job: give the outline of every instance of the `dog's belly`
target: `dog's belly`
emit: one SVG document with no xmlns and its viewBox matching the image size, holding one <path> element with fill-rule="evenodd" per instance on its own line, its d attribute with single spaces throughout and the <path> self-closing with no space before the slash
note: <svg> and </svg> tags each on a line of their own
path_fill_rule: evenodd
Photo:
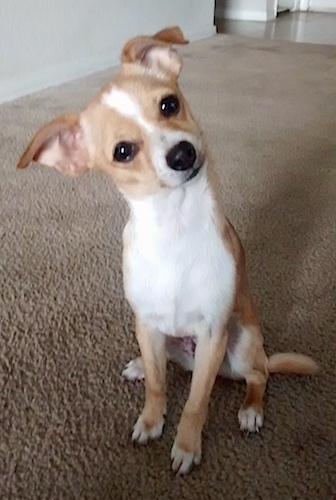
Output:
<svg viewBox="0 0 336 500">
<path fill-rule="evenodd" d="M 145 313 L 141 314 L 142 320 L 150 329 L 159 331 L 169 336 L 176 337 L 197 337 L 201 332 L 209 329 L 209 323 L 206 318 L 196 312 L 188 314 L 180 314 L 177 310 L 173 310 L 170 312 L 166 311 L 158 312 L 157 314 Z"/>
<path fill-rule="evenodd" d="M 200 240 L 184 241 L 174 247 L 151 248 L 151 253 L 142 250 L 141 245 L 134 245 L 124 256 L 124 282 L 126 296 L 139 319 L 150 328 L 172 336 L 197 336 L 213 327 L 231 306 L 234 292 L 235 272 L 235 267 L 232 255 L 227 251 L 219 238 L 204 238 Z"/>
</svg>

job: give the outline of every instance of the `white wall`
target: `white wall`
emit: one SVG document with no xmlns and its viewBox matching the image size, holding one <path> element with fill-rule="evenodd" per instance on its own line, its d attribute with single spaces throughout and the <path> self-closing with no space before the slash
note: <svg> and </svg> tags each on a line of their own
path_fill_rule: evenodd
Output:
<svg viewBox="0 0 336 500">
<path fill-rule="evenodd" d="M 336 0 L 309 0 L 308 3 L 308 10 L 319 12 L 327 12 L 336 13 Z M 336 27 L 335 25 L 335 29 L 336 31 Z"/>
<path fill-rule="evenodd" d="M 190 40 L 211 36 L 216 31 L 213 25 L 214 11 L 214 0 L 171 0 L 163 2 L 159 0 L 0 0 L 0 103 L 8 100 L 94 72 L 118 64 L 122 45 L 129 38 L 138 34 L 150 34 L 167 26 L 178 24 Z"/>
<path fill-rule="evenodd" d="M 217 0 L 216 9 L 217 16 L 229 19 L 249 20 L 260 21 L 266 21 L 270 19 L 274 19 L 276 12 L 276 0 Z"/>
</svg>

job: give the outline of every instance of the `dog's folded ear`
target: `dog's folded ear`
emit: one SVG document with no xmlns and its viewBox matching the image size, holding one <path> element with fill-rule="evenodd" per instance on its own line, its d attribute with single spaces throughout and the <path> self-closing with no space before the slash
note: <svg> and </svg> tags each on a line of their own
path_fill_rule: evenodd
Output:
<svg viewBox="0 0 336 500">
<path fill-rule="evenodd" d="M 149 68 L 166 76 L 175 79 L 179 76 L 182 66 L 182 59 L 172 45 L 184 45 L 189 43 L 184 37 L 180 27 L 175 27 L 167 28 L 160 31 L 151 37 L 145 36 L 136 37 L 128 41 L 125 45 L 122 52 L 121 59 L 122 63 L 137 63 Z"/>
<path fill-rule="evenodd" d="M 84 134 L 79 122 L 79 115 L 63 115 L 42 127 L 35 135 L 18 162 L 17 167 L 21 169 L 26 167 L 33 161 L 47 166 L 54 167 L 58 170 L 70 176 L 77 176 L 85 172 L 88 168 L 89 155 L 85 143 Z"/>
<path fill-rule="evenodd" d="M 175 27 L 169 27 L 162 30 L 161 30 L 154 35 L 153 36 L 154 39 L 157 40 L 170 44 L 173 44 L 184 45 L 189 43 L 189 41 L 185 39 L 183 34 L 181 30 L 178 26 L 173 26 Z"/>
</svg>

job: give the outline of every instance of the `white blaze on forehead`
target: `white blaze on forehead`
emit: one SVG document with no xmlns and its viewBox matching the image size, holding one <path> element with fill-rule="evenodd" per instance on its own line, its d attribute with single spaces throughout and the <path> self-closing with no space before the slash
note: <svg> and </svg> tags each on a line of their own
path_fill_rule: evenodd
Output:
<svg viewBox="0 0 336 500">
<path fill-rule="evenodd" d="M 143 128 L 150 133 L 154 131 L 154 125 L 147 121 L 142 115 L 140 106 L 136 99 L 132 96 L 126 92 L 116 87 L 112 87 L 110 90 L 102 95 L 102 104 L 103 104 L 115 110 L 121 115 L 131 119 Z"/>
</svg>

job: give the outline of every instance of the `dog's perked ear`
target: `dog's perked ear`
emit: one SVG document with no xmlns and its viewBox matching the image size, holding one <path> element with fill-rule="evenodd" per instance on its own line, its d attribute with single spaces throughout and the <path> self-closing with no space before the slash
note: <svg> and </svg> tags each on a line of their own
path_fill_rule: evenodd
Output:
<svg viewBox="0 0 336 500">
<path fill-rule="evenodd" d="M 121 59 L 122 63 L 137 63 L 142 65 L 167 76 L 167 77 L 176 79 L 179 75 L 182 67 L 182 60 L 173 45 L 184 45 L 189 43 L 185 38 L 180 28 L 176 26 L 162 30 L 151 37 L 142 36 L 136 37 L 128 41 L 125 45 L 122 52 Z"/>
<path fill-rule="evenodd" d="M 18 162 L 17 167 L 21 169 L 26 167 L 33 161 L 47 166 L 54 167 L 58 170 L 70 176 L 77 176 L 85 172 L 88 168 L 89 155 L 88 150 L 85 144 L 84 134 L 80 124 L 78 115 L 63 115 L 42 127 L 35 135 Z"/>
</svg>

